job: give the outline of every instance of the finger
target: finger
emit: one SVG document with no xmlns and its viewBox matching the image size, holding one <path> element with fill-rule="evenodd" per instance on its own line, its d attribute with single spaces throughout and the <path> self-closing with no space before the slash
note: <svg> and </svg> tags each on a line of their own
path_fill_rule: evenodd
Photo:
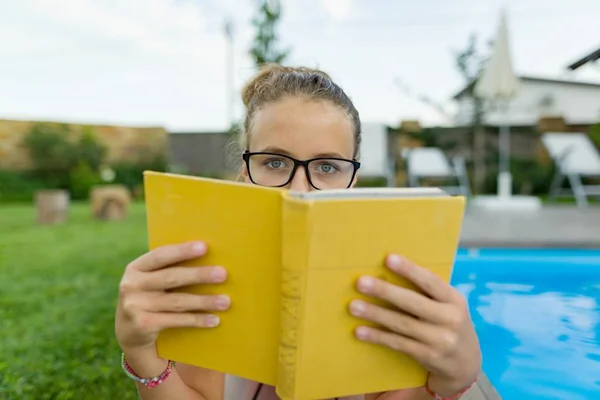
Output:
<svg viewBox="0 0 600 400">
<path fill-rule="evenodd" d="M 417 265 L 407 259 L 395 254 L 387 256 L 386 262 L 387 266 L 395 273 L 407 279 L 423 290 L 429 296 L 434 299 L 444 302 L 452 302 L 455 297 L 454 289 L 448 283 L 444 281 L 430 270 Z"/>
<path fill-rule="evenodd" d="M 203 311 L 207 312 L 214 311 L 223 311 L 228 309 L 230 305 L 230 298 L 225 295 L 198 295 L 186 293 L 166 293 L 152 296 L 148 299 L 144 307 L 146 311 L 153 312 L 190 312 Z"/>
<path fill-rule="evenodd" d="M 128 267 L 134 269 L 141 271 L 151 271 L 163 268 L 173 264 L 189 260 L 206 254 L 207 250 L 206 244 L 199 242 L 189 242 L 187 243 L 161 246 L 142 255 L 132 262 Z"/>
<path fill-rule="evenodd" d="M 382 280 L 367 276 L 359 278 L 357 283 L 357 287 L 360 292 L 383 300 L 393 305 L 401 310 L 424 320 L 439 323 L 444 321 L 444 314 L 445 310 L 440 303 L 433 300 L 416 291 L 403 288 Z"/>
<path fill-rule="evenodd" d="M 164 312 L 156 313 L 147 312 L 139 314 L 137 324 L 138 329 L 145 331 L 151 331 L 158 332 L 165 329 L 176 328 L 196 327 L 201 328 L 212 328 L 218 326 L 220 323 L 220 318 L 216 315 L 205 313 L 195 313 L 191 312 L 183 313 L 172 313 Z"/>
<path fill-rule="evenodd" d="M 355 334 L 358 339 L 367 342 L 382 345 L 402 353 L 409 355 L 419 362 L 426 359 L 429 347 L 411 338 L 405 337 L 391 332 L 387 332 L 374 328 L 365 326 L 361 326 L 356 329 Z"/>
<path fill-rule="evenodd" d="M 166 290 L 191 285 L 205 283 L 220 283 L 225 281 L 227 277 L 227 271 L 221 267 L 187 267 L 175 266 L 145 273 L 139 275 L 138 279 L 140 280 L 139 287 L 144 290 Z"/>
<path fill-rule="evenodd" d="M 367 303 L 359 300 L 355 300 L 350 305 L 350 311 L 354 316 L 368 320 L 388 329 L 403 336 L 412 338 L 419 342 L 430 345 L 436 342 L 436 331 L 435 326 L 417 319 L 414 317 L 397 311 L 391 310 L 372 304 Z"/>
</svg>

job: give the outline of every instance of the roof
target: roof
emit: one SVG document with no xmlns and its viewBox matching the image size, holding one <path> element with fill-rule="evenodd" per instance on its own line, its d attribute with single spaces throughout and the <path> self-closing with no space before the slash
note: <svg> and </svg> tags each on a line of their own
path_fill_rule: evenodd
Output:
<svg viewBox="0 0 600 400">
<path fill-rule="evenodd" d="M 566 68 L 570 70 L 575 70 L 581 67 L 582 66 L 600 59 L 600 48 L 598 48 L 598 49 L 578 60 L 573 63 Z"/>
<path fill-rule="evenodd" d="M 589 82 L 560 79 L 547 78 L 530 76 L 519 76 L 519 79 L 523 81 L 545 83 L 563 84 L 568 85 L 593 87 L 600 88 L 600 82 Z M 462 89 L 451 98 L 457 99 L 466 93 L 471 92 L 474 85 L 475 85 L 476 81 L 472 81 L 471 83 Z"/>
</svg>

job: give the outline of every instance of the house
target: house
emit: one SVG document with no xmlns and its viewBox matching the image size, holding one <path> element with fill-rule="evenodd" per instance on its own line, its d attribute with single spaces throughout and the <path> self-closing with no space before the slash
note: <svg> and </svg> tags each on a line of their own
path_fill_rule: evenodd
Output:
<svg viewBox="0 0 600 400">
<path fill-rule="evenodd" d="M 506 114 L 497 109 L 491 109 L 486 113 L 484 123 L 491 125 L 501 125 L 507 123 L 513 126 L 518 125 L 535 126 L 541 116 L 559 116 L 565 119 L 569 124 L 589 125 L 600 121 L 600 82 L 585 82 L 573 80 L 554 79 L 530 76 L 519 76 L 520 88 L 516 97 L 511 101 Z M 458 105 L 454 123 L 458 126 L 468 125 L 471 121 L 472 107 L 472 90 L 475 83 L 471 83 L 452 97 Z"/>
<path fill-rule="evenodd" d="M 223 177 L 229 177 L 234 173 L 235 169 L 232 158 L 229 153 L 233 137 L 226 132 L 187 132 L 170 132 L 168 136 L 169 158 L 169 162 L 172 170 L 183 173 L 195 175 Z"/>
<path fill-rule="evenodd" d="M 574 71 L 584 66 L 595 62 L 599 60 L 600 60 L 600 48 L 598 48 L 587 55 L 570 64 L 567 68 L 569 70 Z"/>
<path fill-rule="evenodd" d="M 391 153 L 389 135 L 389 127 L 384 124 L 372 122 L 363 122 L 361 125 L 361 138 L 360 157 L 361 167 L 358 173 L 359 179 L 364 179 L 368 180 L 377 179 L 384 179 L 388 186 L 392 186 L 395 179 L 395 174 L 394 157 L 390 157 Z"/>
</svg>

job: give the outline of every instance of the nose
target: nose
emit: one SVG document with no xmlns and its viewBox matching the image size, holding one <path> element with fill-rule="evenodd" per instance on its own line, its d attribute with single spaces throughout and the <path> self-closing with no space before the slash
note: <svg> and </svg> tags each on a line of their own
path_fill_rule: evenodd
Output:
<svg viewBox="0 0 600 400">
<path fill-rule="evenodd" d="M 308 180 L 307 176 L 306 171 L 303 167 L 299 167 L 294 173 L 292 179 L 288 185 L 288 189 L 291 191 L 304 192 L 308 192 L 313 189 Z"/>
</svg>

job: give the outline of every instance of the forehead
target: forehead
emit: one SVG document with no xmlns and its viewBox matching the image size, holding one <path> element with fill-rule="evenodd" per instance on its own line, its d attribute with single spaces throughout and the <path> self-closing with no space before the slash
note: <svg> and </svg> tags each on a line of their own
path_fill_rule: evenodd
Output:
<svg viewBox="0 0 600 400">
<path fill-rule="evenodd" d="M 325 153 L 337 153 L 346 158 L 352 158 L 354 151 L 354 136 L 352 123 L 345 113 L 336 106 L 326 101 L 317 101 L 294 98 L 287 98 L 277 102 L 267 104 L 255 114 L 249 138 L 249 146 L 251 151 L 259 151 L 271 146 L 282 149 L 297 157 L 308 158 L 316 154 Z"/>
</svg>

